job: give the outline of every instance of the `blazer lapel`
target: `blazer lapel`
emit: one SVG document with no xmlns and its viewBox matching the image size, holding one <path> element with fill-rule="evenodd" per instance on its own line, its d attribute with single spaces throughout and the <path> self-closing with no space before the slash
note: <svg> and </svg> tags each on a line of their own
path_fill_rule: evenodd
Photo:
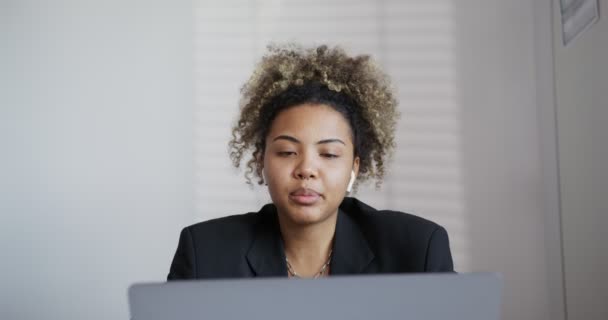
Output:
<svg viewBox="0 0 608 320">
<path fill-rule="evenodd" d="M 330 270 L 331 274 L 355 274 L 362 273 L 365 268 L 369 265 L 374 258 L 374 255 L 361 231 L 353 219 L 345 212 L 340 207 L 338 214 L 332 254 L 332 260 L 330 264 Z"/>
<path fill-rule="evenodd" d="M 261 216 L 256 228 L 255 237 L 249 250 L 246 256 L 248 262 L 256 277 L 278 277 L 287 276 L 287 268 L 284 253 L 284 249 L 280 232 L 276 210 L 273 204 L 266 205 L 258 212 Z"/>
</svg>

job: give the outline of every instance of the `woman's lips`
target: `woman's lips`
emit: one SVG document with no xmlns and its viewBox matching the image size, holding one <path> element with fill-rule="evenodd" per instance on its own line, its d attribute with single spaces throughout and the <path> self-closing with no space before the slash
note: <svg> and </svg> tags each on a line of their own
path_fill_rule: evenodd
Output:
<svg viewBox="0 0 608 320">
<path fill-rule="evenodd" d="M 320 199 L 320 195 L 316 192 L 312 190 L 306 189 L 299 189 L 294 192 L 290 193 L 289 198 L 296 203 L 302 205 L 311 205 L 315 203 Z"/>
</svg>

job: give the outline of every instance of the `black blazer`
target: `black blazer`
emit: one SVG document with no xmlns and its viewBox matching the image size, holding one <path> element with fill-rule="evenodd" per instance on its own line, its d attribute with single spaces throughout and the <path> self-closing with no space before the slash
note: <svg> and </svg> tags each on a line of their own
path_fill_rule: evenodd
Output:
<svg viewBox="0 0 608 320">
<path fill-rule="evenodd" d="M 449 246 L 448 236 L 444 228 L 432 222 L 416 216 L 400 212 L 384 210 L 379 211 L 356 199 L 346 197 L 340 206 L 337 220 L 330 271 L 330 275 L 351 274 L 437 272 L 453 272 L 453 264 Z M 287 270 L 284 250 L 279 229 L 276 208 L 273 204 L 266 204 L 259 212 L 225 217 L 195 224 L 183 229 L 167 280 L 216 278 L 273 277 L 287 276 Z"/>
</svg>

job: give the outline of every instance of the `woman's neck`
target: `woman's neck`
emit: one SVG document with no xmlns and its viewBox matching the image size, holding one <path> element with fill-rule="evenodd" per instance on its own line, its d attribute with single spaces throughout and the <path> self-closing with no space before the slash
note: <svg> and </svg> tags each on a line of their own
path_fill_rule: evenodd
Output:
<svg viewBox="0 0 608 320">
<path fill-rule="evenodd" d="M 315 224 L 302 226 L 290 223 L 287 219 L 281 219 L 281 215 L 279 215 L 279 221 L 282 237 L 284 242 L 285 254 L 295 272 L 302 277 L 311 277 L 315 276 L 327 261 L 332 248 L 336 225 L 337 217 L 337 212 L 327 219 L 321 222 Z"/>
</svg>

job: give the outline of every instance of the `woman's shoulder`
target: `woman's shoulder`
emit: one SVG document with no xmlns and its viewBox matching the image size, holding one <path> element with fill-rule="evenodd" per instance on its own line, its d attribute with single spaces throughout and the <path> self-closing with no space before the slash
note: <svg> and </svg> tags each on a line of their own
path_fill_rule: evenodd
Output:
<svg viewBox="0 0 608 320">
<path fill-rule="evenodd" d="M 217 235 L 229 236 L 230 235 L 244 235 L 251 234 L 256 226 L 264 219 L 268 219 L 272 210 L 272 206 L 268 205 L 264 205 L 258 212 L 250 212 L 242 214 L 236 214 L 212 219 L 196 223 L 186 227 L 192 235 L 210 237 Z"/>
<path fill-rule="evenodd" d="M 410 213 L 393 210 L 379 210 L 355 198 L 346 197 L 341 205 L 341 209 L 347 213 L 361 225 L 368 226 L 376 225 L 384 230 L 394 228 L 398 228 L 403 230 L 403 228 L 422 231 L 429 231 L 431 232 L 442 227 L 438 224 L 425 218 Z"/>
<path fill-rule="evenodd" d="M 448 238 L 447 231 L 439 224 L 419 216 L 409 213 L 393 210 L 378 210 L 354 198 L 346 198 L 340 208 L 347 214 L 349 218 L 353 220 L 369 242 L 374 243 L 378 246 L 393 247 L 398 249 L 402 249 L 406 247 L 418 250 L 417 248 L 426 248 L 433 239 Z"/>
<path fill-rule="evenodd" d="M 354 198 L 347 198 L 340 207 L 344 212 L 345 221 L 353 221 L 365 239 L 372 252 L 374 252 L 378 261 L 391 261 L 384 271 L 391 272 L 418 272 L 441 271 L 453 271 L 453 265 L 449 246 L 449 240 L 447 232 L 443 227 L 432 221 L 413 214 L 392 210 L 378 210 Z"/>
</svg>

